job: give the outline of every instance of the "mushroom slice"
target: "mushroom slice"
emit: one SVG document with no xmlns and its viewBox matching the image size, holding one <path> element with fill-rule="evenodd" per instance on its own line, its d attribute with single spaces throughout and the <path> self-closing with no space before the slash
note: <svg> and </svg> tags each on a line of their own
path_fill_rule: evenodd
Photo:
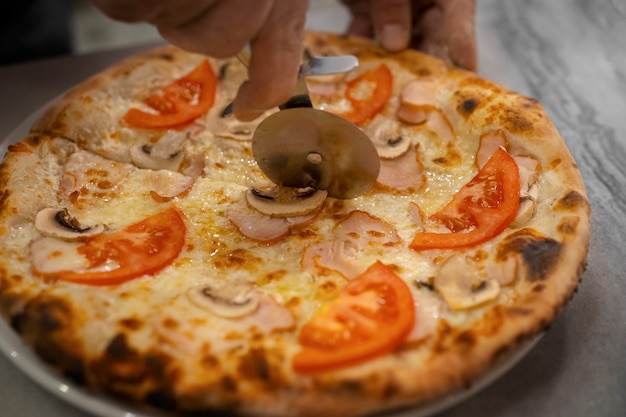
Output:
<svg viewBox="0 0 626 417">
<path fill-rule="evenodd" d="M 73 240 L 88 236 L 92 236 L 103 233 L 106 228 L 101 224 L 89 227 L 81 226 L 75 217 L 71 217 L 66 208 L 45 208 L 37 213 L 35 221 L 35 227 L 44 236 L 52 237 L 69 240 Z"/>
<path fill-rule="evenodd" d="M 177 171 L 181 165 L 184 159 L 183 142 L 186 138 L 185 132 L 169 131 L 162 136 L 154 145 L 147 144 L 133 146 L 130 150 L 130 156 L 132 161 L 137 167 L 156 170 L 164 169 L 172 171 Z"/>
<path fill-rule="evenodd" d="M 381 115 L 377 115 L 364 131 L 369 136 L 377 150 L 378 154 L 381 159 L 395 159 L 405 154 L 411 146 L 411 140 L 402 134 L 400 130 L 400 122 L 391 118 Z"/>
<path fill-rule="evenodd" d="M 292 187 L 273 186 L 266 188 L 251 188 L 246 191 L 245 196 L 249 205 L 261 213 L 269 216 L 278 217 L 290 217 L 303 216 L 315 212 L 321 208 L 328 192 L 324 190 L 319 190 L 312 187 L 306 187 L 302 188 Z"/>
<path fill-rule="evenodd" d="M 187 295 L 191 302 L 197 306 L 207 310 L 217 316 L 231 319 L 243 317 L 254 313 L 259 308 L 259 298 L 252 283 L 236 283 L 219 288 L 216 288 L 206 285 L 193 288 L 188 291 Z"/>
<path fill-rule="evenodd" d="M 482 273 L 473 262 L 462 255 L 452 255 L 442 266 L 438 274 L 435 278 L 433 282 L 435 288 L 443 297 L 448 305 L 455 310 L 462 310 L 477 307 L 497 298 L 500 292 L 500 284 L 494 279 L 489 278 L 486 274 Z"/>
<path fill-rule="evenodd" d="M 218 107 L 215 107 L 210 110 L 207 125 L 208 130 L 216 136 L 243 141 L 250 141 L 255 130 L 259 124 L 259 122 L 277 110 L 269 110 L 260 117 L 250 122 L 244 122 L 239 120 L 235 117 L 231 117 L 231 115 L 225 116 L 223 114 L 223 110 Z"/>
<path fill-rule="evenodd" d="M 515 218 L 511 224 L 512 227 L 518 227 L 529 221 L 535 213 L 537 208 L 537 202 L 539 195 L 539 175 L 540 165 L 538 161 L 532 158 L 523 156 L 513 156 L 518 166 L 520 178 L 520 204 Z"/>
</svg>

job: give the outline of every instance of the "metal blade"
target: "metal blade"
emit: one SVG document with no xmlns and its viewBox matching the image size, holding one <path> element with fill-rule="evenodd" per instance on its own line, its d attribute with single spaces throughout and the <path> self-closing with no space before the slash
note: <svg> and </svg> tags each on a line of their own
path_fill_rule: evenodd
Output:
<svg viewBox="0 0 626 417">
<path fill-rule="evenodd" d="M 359 63 L 358 59 L 354 56 L 350 55 L 344 55 L 340 56 L 329 56 L 312 58 L 302 64 L 299 71 L 299 79 L 297 87 L 293 97 L 287 102 L 280 106 L 281 109 L 296 107 L 311 107 L 310 99 L 306 90 L 306 85 L 303 79 L 307 76 L 323 75 L 327 75 L 347 72 L 357 67 Z M 236 56 L 244 66 L 248 66 L 249 57 L 246 52 L 241 52 Z M 222 111 L 222 117 L 227 117 L 232 115 L 233 111 L 233 103 L 231 102 Z"/>
<path fill-rule="evenodd" d="M 358 66 L 359 62 L 355 56 L 349 55 L 343 55 L 341 56 L 328 56 L 312 58 L 305 62 L 301 65 L 299 75 L 302 77 L 320 75 L 325 75 L 343 73 L 350 71 Z"/>
<path fill-rule="evenodd" d="M 286 109 L 271 115 L 258 126 L 253 136 L 252 145 L 253 154 L 263 172 L 274 182 L 279 185 L 294 187 L 311 187 L 327 190 L 329 196 L 344 199 L 354 198 L 368 191 L 374 184 L 378 175 L 380 164 L 377 152 L 369 137 L 354 124 L 334 114 L 313 108 L 302 107 Z"/>
</svg>

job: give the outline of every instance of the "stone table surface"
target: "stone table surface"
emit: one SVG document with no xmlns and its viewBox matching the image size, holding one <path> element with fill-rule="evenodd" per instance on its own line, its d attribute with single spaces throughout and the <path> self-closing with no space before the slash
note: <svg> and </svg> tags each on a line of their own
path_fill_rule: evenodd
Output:
<svg viewBox="0 0 626 417">
<path fill-rule="evenodd" d="M 592 233 L 587 269 L 576 295 L 546 334 L 528 354 L 506 374 L 472 397 L 440 413 L 441 417 L 496 416 L 500 417 L 557 416 L 577 417 L 626 415 L 626 190 L 626 0 L 477 0 L 478 10 L 479 74 L 540 101 L 569 146 L 584 178 L 592 208 Z M 5 138 L 32 114 L 68 88 L 107 66 L 150 45 L 37 61 L 0 68 L 0 138 Z M 14 363 L 19 353 L 0 357 L 0 415 L 10 417 L 85 417 L 91 414 L 66 400 L 67 387 L 59 386 L 57 391 L 43 388 Z M 349 17 L 343 8 L 330 8 L 310 13 L 308 28 L 342 31 Z M 136 417 L 130 413 L 109 413 L 114 417 Z M 407 410 L 400 415 L 408 417 L 417 414 Z M 107 411 L 94 409 L 100 416 Z"/>
</svg>

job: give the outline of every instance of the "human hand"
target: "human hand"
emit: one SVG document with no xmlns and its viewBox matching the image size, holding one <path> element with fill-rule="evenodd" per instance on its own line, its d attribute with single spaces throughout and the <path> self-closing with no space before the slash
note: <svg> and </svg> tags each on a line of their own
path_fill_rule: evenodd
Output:
<svg viewBox="0 0 626 417">
<path fill-rule="evenodd" d="M 391 51 L 399 51 L 409 46 L 422 51 L 439 57 L 452 64 L 471 70 L 477 70 L 475 27 L 475 0 L 342 0 L 352 12 L 353 17 L 347 32 L 352 34 L 377 38 L 385 48 Z"/>
<path fill-rule="evenodd" d="M 241 120 L 251 120 L 261 115 L 265 110 L 282 104 L 290 98 L 295 88 L 303 50 L 303 36 L 308 0 L 117 0 L 93 0 L 94 4 L 110 17 L 117 20 L 129 22 L 146 21 L 155 25 L 161 35 L 171 43 L 189 51 L 200 53 L 219 58 L 233 56 L 249 44 L 251 53 L 248 71 L 249 80 L 241 85 L 234 102 L 234 115 Z"/>
</svg>

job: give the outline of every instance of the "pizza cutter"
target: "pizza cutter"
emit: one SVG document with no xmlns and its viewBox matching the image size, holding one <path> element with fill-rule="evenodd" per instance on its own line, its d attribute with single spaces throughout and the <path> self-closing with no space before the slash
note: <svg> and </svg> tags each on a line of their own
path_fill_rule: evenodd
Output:
<svg viewBox="0 0 626 417">
<path fill-rule="evenodd" d="M 301 71 L 294 96 L 284 104 L 279 106 L 280 110 L 264 119 L 255 130 L 252 140 L 252 150 L 258 165 L 268 178 L 278 185 L 293 187 L 311 187 L 328 191 L 329 196 L 342 199 L 355 198 L 369 190 L 374 184 L 378 175 L 380 164 L 377 151 L 370 139 L 360 128 L 342 117 L 313 107 L 304 79 L 303 71 Z M 309 74 L 331 73 L 327 69 L 337 62 L 338 57 L 319 57 L 309 61 L 300 68 L 306 68 Z M 334 65 L 334 73 L 350 70 L 359 63 L 355 57 L 351 57 L 355 64 L 349 68 Z"/>
</svg>

